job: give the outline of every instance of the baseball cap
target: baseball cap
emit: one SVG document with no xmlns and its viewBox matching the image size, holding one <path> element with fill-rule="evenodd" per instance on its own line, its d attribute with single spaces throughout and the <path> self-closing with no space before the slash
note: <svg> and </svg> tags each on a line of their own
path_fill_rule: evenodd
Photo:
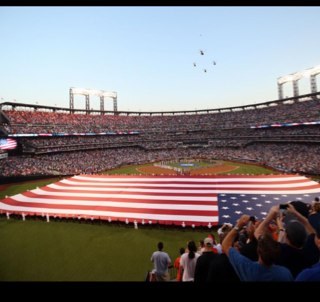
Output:
<svg viewBox="0 0 320 302">
<path fill-rule="evenodd" d="M 213 246 L 213 240 L 210 238 L 208 237 L 204 239 L 204 243 L 205 245 L 209 245 Z"/>
<path fill-rule="evenodd" d="M 285 229 L 287 236 L 288 239 L 292 245 L 298 248 L 301 248 L 304 244 L 307 238 L 307 233 L 303 224 L 296 220 L 292 220 L 286 225 L 286 229 Z"/>
</svg>

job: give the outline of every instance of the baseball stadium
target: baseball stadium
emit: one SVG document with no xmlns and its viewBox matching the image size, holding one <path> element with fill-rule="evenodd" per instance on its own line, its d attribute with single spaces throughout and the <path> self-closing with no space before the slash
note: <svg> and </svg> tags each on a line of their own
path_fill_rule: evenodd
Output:
<svg viewBox="0 0 320 302">
<path fill-rule="evenodd" d="M 315 252 L 306 261 L 305 254 L 294 255 L 292 259 L 304 259 L 299 267 L 280 258 L 279 263 L 289 269 L 291 281 L 304 269 L 314 264 L 319 257 L 319 251 L 312 246 L 310 236 L 314 239 L 319 230 L 320 160 L 320 100 L 315 78 L 320 72 L 317 67 L 278 79 L 279 99 L 235 107 L 189 111 L 141 112 L 118 111 L 117 92 L 72 87 L 69 91 L 69 107 L 44 106 L 13 102 L 0 103 L 0 180 L 0 235 L 2 242 L 0 249 L 0 281 L 151 281 L 156 280 L 216 282 L 222 276 L 207 277 L 209 264 L 204 275 L 197 263 L 195 277 L 185 277 L 186 267 L 176 266 L 174 260 L 179 257 L 179 249 L 186 248 L 191 255 L 195 245 L 196 259 L 212 249 L 215 255 L 226 254 L 230 257 L 232 248 L 221 237 L 224 228 L 234 225 L 238 232 L 237 247 L 247 257 L 256 261 L 262 257 L 245 248 L 253 241 L 251 236 L 265 226 L 277 241 L 286 225 L 278 221 L 272 225 L 270 216 L 278 205 L 296 202 L 299 206 L 290 205 L 287 214 L 296 215 L 299 223 L 294 234 L 306 233 L 303 242 L 289 238 L 289 221 L 287 232 L 290 247 Z M 158 272 L 152 260 L 160 252 L 170 256 L 166 273 Z M 310 76 L 311 93 L 299 95 L 298 79 L 306 75 Z M 294 93 L 292 97 L 283 98 L 282 85 L 293 83 Z M 74 108 L 75 94 L 85 96 L 85 109 Z M 100 97 L 100 110 L 91 110 L 90 99 L 92 95 Z M 113 100 L 113 110 L 104 110 L 105 98 Z M 236 268 L 238 281 L 246 280 Z M 303 216 L 305 207 L 308 215 Z M 248 226 L 250 221 L 257 224 Z M 313 214 L 318 218 L 311 220 Z"/>
</svg>

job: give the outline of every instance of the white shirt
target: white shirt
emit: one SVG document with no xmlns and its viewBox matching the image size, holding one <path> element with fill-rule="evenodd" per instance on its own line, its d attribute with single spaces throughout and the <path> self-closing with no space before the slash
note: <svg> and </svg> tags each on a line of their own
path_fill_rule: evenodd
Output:
<svg viewBox="0 0 320 302">
<path fill-rule="evenodd" d="M 196 256 L 192 259 L 189 258 L 189 253 L 184 253 L 181 257 L 180 262 L 180 266 L 184 269 L 182 279 L 182 281 L 194 281 L 194 277 L 196 264 L 197 260 L 200 256 L 200 254 L 196 252 L 195 255 Z"/>
</svg>

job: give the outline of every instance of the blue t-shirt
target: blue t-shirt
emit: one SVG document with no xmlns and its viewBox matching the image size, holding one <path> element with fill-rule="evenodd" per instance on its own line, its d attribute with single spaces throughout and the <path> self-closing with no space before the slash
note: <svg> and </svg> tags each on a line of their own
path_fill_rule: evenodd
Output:
<svg viewBox="0 0 320 302">
<path fill-rule="evenodd" d="M 168 273 L 168 266 L 170 262 L 171 264 L 171 260 L 169 256 L 166 252 L 161 251 L 157 251 L 152 254 L 151 261 L 155 263 L 154 264 L 156 272 L 157 273 L 161 275 L 166 273 L 167 271 Z"/>
<path fill-rule="evenodd" d="M 242 255 L 234 248 L 230 248 L 229 253 L 229 259 L 231 264 L 235 270 L 241 281 L 294 281 L 291 272 L 286 268 L 282 266 L 277 265 L 273 265 L 269 267 L 265 266 L 253 261 Z"/>
<path fill-rule="evenodd" d="M 296 281 L 320 281 L 320 262 L 314 265 L 310 268 L 305 269 L 298 274 L 295 280 Z"/>
</svg>

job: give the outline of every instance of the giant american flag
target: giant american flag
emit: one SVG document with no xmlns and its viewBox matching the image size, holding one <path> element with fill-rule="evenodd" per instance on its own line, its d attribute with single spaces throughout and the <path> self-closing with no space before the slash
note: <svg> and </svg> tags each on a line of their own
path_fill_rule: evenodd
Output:
<svg viewBox="0 0 320 302">
<path fill-rule="evenodd" d="M 295 200 L 300 200 L 308 203 L 320 194 L 320 184 L 305 177 L 297 175 L 229 176 L 117 176 L 95 175 L 77 175 L 49 185 L 6 198 L 0 201 L 0 212 L 5 213 L 18 213 L 24 215 L 40 215 L 92 219 L 115 220 L 141 224 L 171 224 L 185 226 L 209 226 L 220 225 L 226 222 L 234 223 L 244 213 L 259 219 L 264 218 L 272 205 Z"/>
</svg>

